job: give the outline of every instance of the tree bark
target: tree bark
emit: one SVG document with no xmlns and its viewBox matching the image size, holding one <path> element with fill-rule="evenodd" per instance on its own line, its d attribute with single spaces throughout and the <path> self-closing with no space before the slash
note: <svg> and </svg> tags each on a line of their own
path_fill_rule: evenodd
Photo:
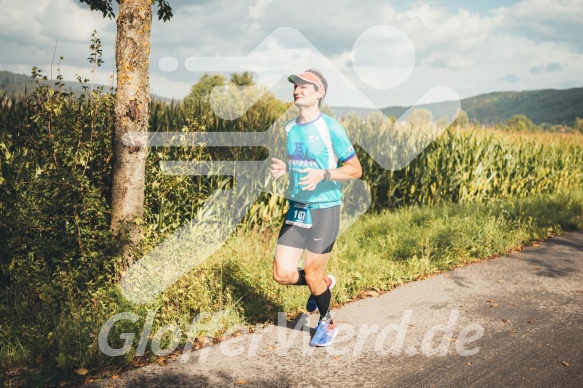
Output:
<svg viewBox="0 0 583 388">
<path fill-rule="evenodd" d="M 123 135 L 128 132 L 148 132 L 150 102 L 149 71 L 150 36 L 152 22 L 152 0 L 120 0 L 117 22 L 116 52 L 117 82 L 115 101 L 115 129 L 113 145 L 113 177 L 111 230 L 117 235 L 128 233 L 126 238 L 121 239 L 121 252 L 126 260 L 131 262 L 128 251 L 139 242 L 141 234 L 140 220 L 143 216 L 144 202 L 146 146 L 125 146 L 122 141 Z"/>
</svg>

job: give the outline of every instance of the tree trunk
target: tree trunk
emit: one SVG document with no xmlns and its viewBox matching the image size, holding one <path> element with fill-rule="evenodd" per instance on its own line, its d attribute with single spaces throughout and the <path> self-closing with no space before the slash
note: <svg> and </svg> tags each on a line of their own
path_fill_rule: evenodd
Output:
<svg viewBox="0 0 583 388">
<path fill-rule="evenodd" d="M 128 232 L 127 238 L 122 239 L 121 252 L 126 260 L 130 260 L 128 253 L 139 241 L 141 233 L 140 222 L 143 216 L 144 200 L 146 147 L 125 146 L 122 141 L 122 136 L 128 132 L 148 132 L 150 101 L 149 72 L 150 34 L 152 23 L 152 0 L 120 0 L 119 12 L 117 20 L 116 54 L 117 76 L 117 86 L 115 100 L 115 130 L 113 146 L 113 176 L 111 229 L 116 234 Z"/>
</svg>

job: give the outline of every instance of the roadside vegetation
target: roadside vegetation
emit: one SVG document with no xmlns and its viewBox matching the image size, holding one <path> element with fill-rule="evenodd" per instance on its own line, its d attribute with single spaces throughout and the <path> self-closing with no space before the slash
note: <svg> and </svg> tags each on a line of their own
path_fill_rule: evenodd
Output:
<svg viewBox="0 0 583 388">
<path fill-rule="evenodd" d="M 307 289 L 278 286 L 271 278 L 272 254 L 286 204 L 284 198 L 262 194 L 236 231 L 222 248 L 147 305 L 134 305 L 123 299 L 117 283 L 126 268 L 115 254 L 118 241 L 109 232 L 113 119 L 113 97 L 99 88 L 75 95 L 48 85 L 47 79 L 34 69 L 35 92 L 23 97 L 0 96 L 0 359 L 5 385 L 37 385 L 116 374 L 122 369 L 159 359 L 149 345 L 144 355 L 136 358 L 136 350 L 148 311 L 156 310 L 152 334 L 164 325 L 175 324 L 183 331 L 177 349 L 189 342 L 196 348 L 220 338 L 231 328 L 241 324 L 250 329 L 277 320 L 277 312 L 284 311 L 291 318 L 304 312 Z M 357 149 L 373 199 L 369 211 L 341 236 L 332 254 L 330 269 L 339 279 L 333 294 L 336 304 L 391 290 L 396 286 L 472 262 L 491 258 L 558 233 L 583 228 L 583 135 L 578 133 L 552 133 L 516 130 L 510 121 L 506 127 L 485 127 L 465 122 L 452 125 L 406 167 L 398 171 L 384 171 L 365 151 Z M 138 259 L 195 216 L 214 190 L 232 187 L 232 178 L 164 175 L 158 162 L 172 160 L 263 160 L 268 152 L 260 147 L 241 148 L 153 147 L 148 151 L 144 224 L 141 247 L 133 254 Z M 233 75 L 230 80 L 207 76 L 208 84 L 196 84 L 186 103 L 152 103 L 149 131 L 216 132 L 265 130 L 286 113 L 289 106 L 267 93 L 241 118 L 232 122 L 215 116 L 208 103 L 209 85 L 254 86 L 248 75 Z M 133 344 L 126 354 L 116 357 L 104 356 L 97 343 L 102 324 L 120 311 L 138 314 L 137 322 L 123 321 L 113 326 L 109 338 L 111 347 L 123 347 L 122 333 L 134 333 Z M 378 115 L 365 119 L 349 116 L 340 118 L 351 138 L 363 140 L 393 130 L 394 121 Z M 214 314 L 224 310 L 221 330 L 196 329 L 188 333 L 193 318 L 203 313 Z M 161 348 L 167 348 L 172 341 L 169 331 L 161 340 Z M 276 141 L 283 144 L 284 136 L 280 129 Z"/>
</svg>

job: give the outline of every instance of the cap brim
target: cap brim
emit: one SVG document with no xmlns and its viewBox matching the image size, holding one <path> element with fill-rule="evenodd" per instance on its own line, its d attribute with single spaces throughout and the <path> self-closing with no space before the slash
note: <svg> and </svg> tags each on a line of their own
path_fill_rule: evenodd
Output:
<svg viewBox="0 0 583 388">
<path fill-rule="evenodd" d="M 314 81 L 303 78 L 300 76 L 296 74 L 290 74 L 292 75 L 288 76 L 288 80 L 289 82 L 297 85 L 299 83 L 309 83 L 314 85 L 319 88 L 319 85 L 315 82 Z"/>
</svg>

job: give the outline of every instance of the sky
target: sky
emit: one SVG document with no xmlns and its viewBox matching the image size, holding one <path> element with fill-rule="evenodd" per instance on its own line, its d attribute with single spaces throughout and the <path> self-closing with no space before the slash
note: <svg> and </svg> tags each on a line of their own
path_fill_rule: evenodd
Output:
<svg viewBox="0 0 583 388">
<path fill-rule="evenodd" d="M 295 1 L 271 0 L 169 0 L 175 16 L 168 22 L 157 21 L 155 8 L 151 39 L 150 82 L 152 94 L 181 100 L 204 72 L 229 74 L 233 72 L 251 71 L 258 82 L 285 101 L 291 101 L 292 89 L 286 76 L 312 67 L 322 70 L 329 83 L 326 99 L 327 105 L 378 108 L 389 106 L 409 106 L 416 103 L 465 98 L 491 92 L 545 89 L 564 89 L 583 86 L 583 6 L 583 0 L 466 1 L 344 0 Z M 95 29 L 102 43 L 104 64 L 95 72 L 95 83 L 108 85 L 114 82 L 115 20 L 105 18 L 77 0 L 0 0 L 0 69 L 29 75 L 33 65 L 54 78 L 59 70 L 66 80 L 75 80 L 77 74 L 90 79 L 92 66 L 88 61 L 91 32 Z M 427 95 L 426 91 L 437 87 L 447 92 Z"/>
</svg>

